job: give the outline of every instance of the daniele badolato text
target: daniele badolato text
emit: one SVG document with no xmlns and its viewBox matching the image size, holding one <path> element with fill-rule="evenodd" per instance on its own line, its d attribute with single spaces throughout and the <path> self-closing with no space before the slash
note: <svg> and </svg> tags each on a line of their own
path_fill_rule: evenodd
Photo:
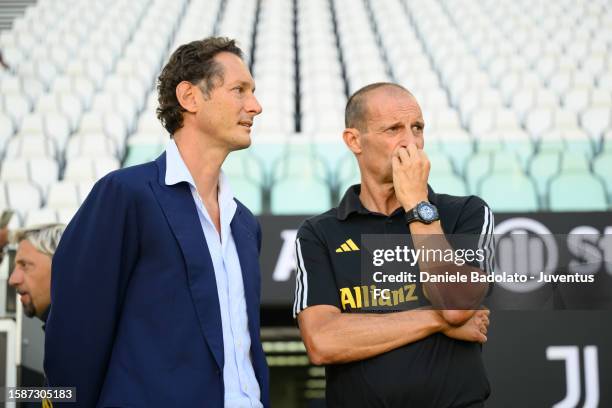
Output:
<svg viewBox="0 0 612 408">
<path fill-rule="evenodd" d="M 458 272 L 430 273 L 426 271 L 421 271 L 417 274 L 409 272 L 404 272 L 389 275 L 379 271 L 373 273 L 373 281 L 379 283 L 499 283 L 503 282 L 512 283 L 520 282 L 522 283 L 537 279 L 537 282 L 552 283 L 594 283 L 594 276 L 576 273 L 565 275 L 554 275 L 543 272 L 539 272 L 539 276 L 502 272 L 485 275 L 478 271 L 473 271 L 468 274 Z"/>
<path fill-rule="evenodd" d="M 594 276 L 589 274 L 553 274 L 542 272 L 534 274 L 500 271 L 484 274 L 477 265 L 486 262 L 485 249 L 427 249 L 423 247 L 416 249 L 407 246 L 399 245 L 393 249 L 374 249 L 371 253 L 372 257 L 362 264 L 362 281 L 358 284 L 339 288 L 340 302 L 343 310 L 397 310 L 418 307 L 424 294 L 421 285 L 425 283 L 457 283 L 461 284 L 472 283 L 523 283 L 536 281 L 546 283 L 594 283 Z M 434 263 L 436 272 L 420 270 L 419 263 Z M 471 266 L 474 270 L 470 271 Z"/>
<path fill-rule="evenodd" d="M 487 274 L 475 270 L 469 273 L 457 271 L 451 271 L 431 273 L 426 271 L 412 272 L 402 272 L 391 274 L 378 270 L 372 274 L 372 281 L 378 283 L 500 283 L 504 282 L 511 283 L 523 283 L 533 280 L 546 283 L 594 283 L 594 276 L 589 274 L 549 274 L 542 271 L 535 275 L 529 275 L 515 272 L 511 273 L 504 271 Z M 377 268 L 389 263 L 404 264 L 414 269 L 418 262 L 445 264 L 450 267 L 455 266 L 459 267 L 481 263 L 485 261 L 485 249 L 427 249 L 423 247 L 416 249 L 399 245 L 392 249 L 375 249 L 372 254 L 372 265 Z"/>
</svg>

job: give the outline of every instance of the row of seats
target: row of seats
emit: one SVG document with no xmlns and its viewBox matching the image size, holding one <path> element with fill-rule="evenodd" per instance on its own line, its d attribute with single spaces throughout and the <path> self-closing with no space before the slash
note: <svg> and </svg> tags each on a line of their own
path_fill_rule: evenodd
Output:
<svg viewBox="0 0 612 408">
<path fill-rule="evenodd" d="M 446 144 L 442 145 L 450 151 L 442 150 L 440 145 L 433 144 L 426 148 L 432 164 L 430 183 L 441 191 L 458 195 L 475 194 L 482 195 L 491 202 L 492 207 L 499 211 L 523 211 L 572 209 L 577 210 L 589 210 L 606 209 L 612 201 L 612 184 L 608 175 L 612 170 L 612 150 L 605 151 L 593 159 L 579 152 L 544 151 L 529 157 L 524 163 L 518 154 L 510 150 L 483 151 L 468 156 L 464 168 L 457 167 L 457 161 L 453 159 L 453 151 L 462 144 Z M 256 212 L 289 213 L 296 211 L 308 213 L 336 201 L 347 187 L 359 182 L 359 172 L 354 158 L 343 144 L 324 141 L 314 142 L 295 134 L 289 143 L 276 143 L 274 138 L 267 140 L 256 139 L 250 149 L 232 153 L 226 160 L 223 169 L 229 176 L 239 198 L 249 204 Z M 154 159 L 163 149 L 164 144 L 160 141 L 156 144 L 135 144 L 129 149 L 127 165 Z M 569 195 L 556 192 L 559 185 L 567 188 L 566 179 L 574 174 L 585 180 L 572 189 Z M 494 188 L 502 188 L 515 185 L 517 190 L 510 194 L 494 194 Z M 596 194 L 574 194 L 578 189 L 587 187 Z M 583 200 L 578 202 L 569 200 L 565 208 L 561 202 L 569 197 Z M 488 180 L 494 177 L 498 179 L 507 178 L 507 182 L 494 183 Z M 307 197 L 323 197 L 314 200 Z"/>
<path fill-rule="evenodd" d="M 19 207 L 24 191 L 38 191 L 32 205 L 45 207 L 39 216 L 26 204 L 22 221 L 55 214 L 63 207 L 73 208 L 81 201 L 81 190 L 107 171 L 153 159 L 161 152 L 168 136 L 155 116 L 156 101 L 155 80 L 165 59 L 181 43 L 215 34 L 237 38 L 256 81 L 264 113 L 255 120 L 252 149 L 231 155 L 225 166 L 238 194 L 258 212 L 279 214 L 315 212 L 333 205 L 348 184 L 359 181 L 355 161 L 337 141 L 343 128 L 343 112 L 347 95 L 369 82 L 394 80 L 410 88 L 420 101 L 426 121 L 426 148 L 433 160 L 432 185 L 442 191 L 483 195 L 496 210 L 599 209 L 609 206 L 608 159 L 612 144 L 612 9 L 605 1 L 591 0 L 574 5 L 570 0 L 556 2 L 487 0 L 465 4 L 456 0 L 440 0 L 426 3 L 397 0 L 352 2 L 348 0 L 311 0 L 304 2 L 241 0 L 210 0 L 166 2 L 162 0 L 105 0 L 94 4 L 56 0 L 41 0 L 6 32 L 0 33 L 0 46 L 12 71 L 0 71 L 0 179 L 4 185 L 4 204 Z M 582 193 L 567 198 L 566 208 L 558 204 L 568 180 L 577 183 Z M 60 205 L 57 190 L 66 183 L 68 202 Z M 512 188 L 511 197 L 496 187 Z"/>
<path fill-rule="evenodd" d="M 150 115 L 150 94 L 161 66 L 169 51 L 174 32 L 188 2 L 179 0 L 171 3 L 160 0 L 107 0 L 93 3 L 56 0 L 41 0 L 27 10 L 24 16 L 16 20 L 11 31 L 0 33 L 1 50 L 11 71 L 0 71 L 0 152 L 2 159 L 0 170 L 0 208 L 13 208 L 18 216 L 13 218 L 11 227 L 43 222 L 68 221 L 85 198 L 95 181 L 110 171 L 119 168 L 125 156 L 128 135 L 153 128 L 139 118 L 144 110 Z M 164 132 L 158 122 L 153 132 Z"/>
<path fill-rule="evenodd" d="M 51 184 L 45 194 L 37 185 L 28 181 L 1 181 L 0 186 L 0 208 L 11 208 L 17 215 L 11 219 L 10 228 L 14 228 L 46 222 L 66 222 L 70 220 L 93 186 L 93 182 L 81 182 L 61 181 Z M 48 214 L 55 214 L 51 219 Z"/>
</svg>

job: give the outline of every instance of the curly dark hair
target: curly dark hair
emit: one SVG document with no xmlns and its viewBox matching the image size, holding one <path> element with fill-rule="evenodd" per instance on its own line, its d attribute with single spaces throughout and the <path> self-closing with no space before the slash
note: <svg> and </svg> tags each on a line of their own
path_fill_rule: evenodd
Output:
<svg viewBox="0 0 612 408">
<path fill-rule="evenodd" d="M 206 96 L 209 96 L 210 91 L 223 83 L 223 67 L 213 59 L 218 54 L 222 52 L 230 52 L 243 59 L 243 52 L 236 44 L 235 40 L 223 37 L 209 37 L 202 40 L 195 41 L 182 45 L 176 49 L 163 69 L 157 81 L 158 99 L 159 106 L 156 110 L 157 116 L 170 135 L 183 126 L 183 114 L 185 110 L 178 101 L 176 95 L 176 86 L 183 81 L 188 81 L 195 85 L 199 85 Z"/>
</svg>

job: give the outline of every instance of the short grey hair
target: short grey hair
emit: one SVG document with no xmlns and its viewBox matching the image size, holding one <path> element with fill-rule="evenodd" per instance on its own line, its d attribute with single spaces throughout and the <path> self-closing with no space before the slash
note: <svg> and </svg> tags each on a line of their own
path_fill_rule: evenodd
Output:
<svg viewBox="0 0 612 408">
<path fill-rule="evenodd" d="M 368 110 L 367 107 L 367 94 L 379 88 L 386 87 L 406 92 L 409 95 L 414 98 L 414 95 L 406 88 L 399 84 L 390 82 L 377 82 L 364 86 L 351 95 L 348 100 L 345 109 L 345 128 L 355 128 L 362 132 L 367 131 Z"/>
<path fill-rule="evenodd" d="M 21 229 L 15 231 L 12 240 L 16 245 L 25 239 L 32 244 L 35 248 L 39 252 L 52 257 L 56 251 L 65 228 L 65 224 L 55 223 L 50 224 L 44 224 Z"/>
</svg>

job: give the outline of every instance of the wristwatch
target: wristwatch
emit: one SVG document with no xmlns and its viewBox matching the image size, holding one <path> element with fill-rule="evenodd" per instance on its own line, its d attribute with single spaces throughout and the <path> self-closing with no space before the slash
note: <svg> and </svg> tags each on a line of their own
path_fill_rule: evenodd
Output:
<svg viewBox="0 0 612 408">
<path fill-rule="evenodd" d="M 417 221 L 421 222 L 425 224 L 430 224 L 435 221 L 439 220 L 439 214 L 436 206 L 430 203 L 425 201 L 421 201 L 413 208 L 405 212 L 405 219 L 407 224 Z"/>
</svg>

